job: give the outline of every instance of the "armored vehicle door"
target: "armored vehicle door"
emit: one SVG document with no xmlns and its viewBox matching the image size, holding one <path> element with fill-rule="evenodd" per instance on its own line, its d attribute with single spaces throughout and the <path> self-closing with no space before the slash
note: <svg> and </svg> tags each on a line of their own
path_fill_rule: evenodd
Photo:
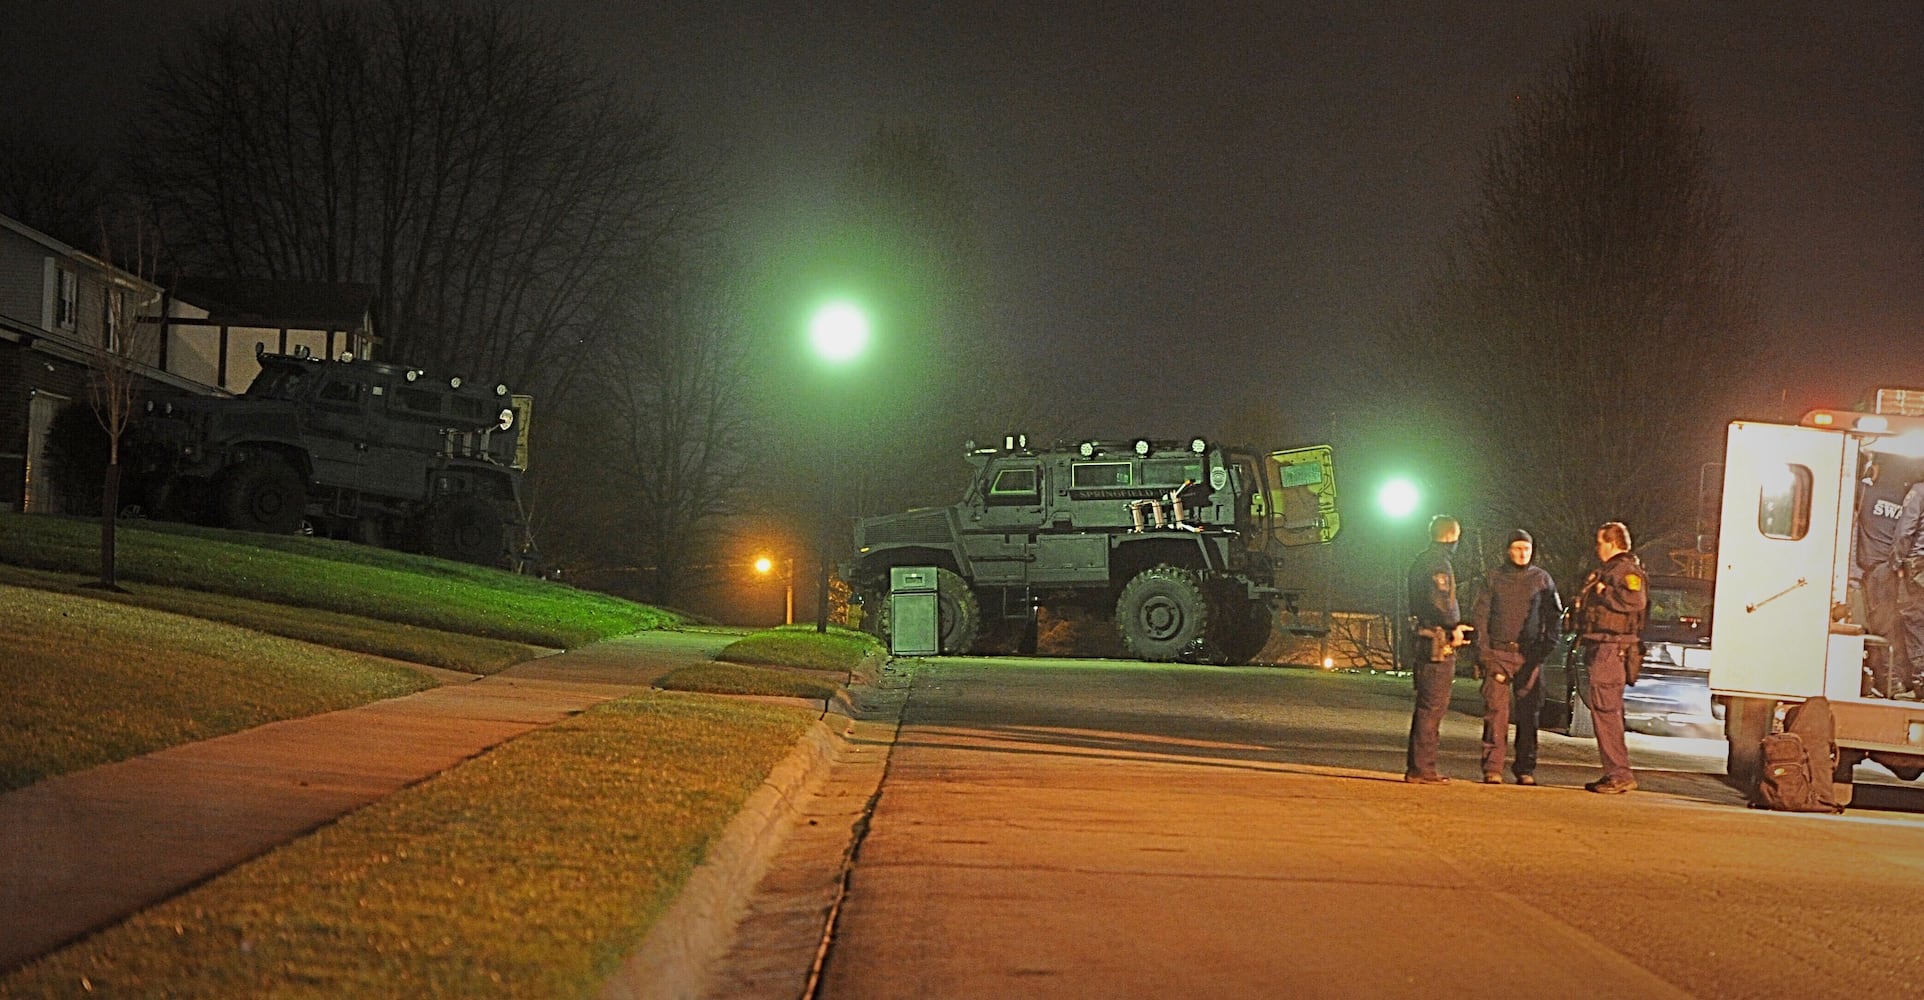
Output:
<svg viewBox="0 0 1924 1000">
<path fill-rule="evenodd" d="M 309 454 L 315 480 L 324 486 L 360 489 L 366 458 L 365 444 L 370 400 L 367 383 L 342 370 L 329 371 L 316 388 L 307 412 L 306 431 L 300 443 Z"/>
<path fill-rule="evenodd" d="M 1729 426 L 1713 616 L 1716 626 L 1710 681 L 1714 692 L 1805 697 L 1824 693 L 1822 668 L 1833 639 L 1830 626 L 1833 605 L 1843 602 L 1855 499 L 1856 442 L 1849 435 L 1829 430 L 1738 421 Z M 1855 689 L 1862 647 L 1848 674 Z"/>
<path fill-rule="evenodd" d="M 1000 462 L 989 470 L 969 526 L 965 544 L 975 568 L 974 581 L 977 585 L 1018 585 L 1025 582 L 1036 534 L 1044 527 L 1047 471 L 1040 459 L 1025 458 Z"/>
</svg>

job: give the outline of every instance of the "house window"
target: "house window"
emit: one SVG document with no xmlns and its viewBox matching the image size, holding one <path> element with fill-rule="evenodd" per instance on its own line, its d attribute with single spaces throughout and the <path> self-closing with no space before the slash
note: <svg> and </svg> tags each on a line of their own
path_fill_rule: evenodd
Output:
<svg viewBox="0 0 1924 1000">
<path fill-rule="evenodd" d="M 77 302 L 77 276 L 75 272 L 63 266 L 56 264 L 55 269 L 56 279 L 53 318 L 55 328 L 70 331 L 76 330 Z"/>
</svg>

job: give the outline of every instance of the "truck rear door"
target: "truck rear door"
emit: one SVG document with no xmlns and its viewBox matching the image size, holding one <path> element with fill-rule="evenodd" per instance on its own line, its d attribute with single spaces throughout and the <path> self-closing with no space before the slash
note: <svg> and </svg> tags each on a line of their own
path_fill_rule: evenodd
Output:
<svg viewBox="0 0 1924 1000">
<path fill-rule="evenodd" d="M 1710 685 L 1715 693 L 1800 698 L 1823 694 L 1832 606 L 1843 601 L 1851 514 L 1855 501 L 1856 441 L 1847 434 L 1821 429 L 1739 421 L 1730 425 L 1727 446 L 1714 606 L 1715 633 Z"/>
</svg>

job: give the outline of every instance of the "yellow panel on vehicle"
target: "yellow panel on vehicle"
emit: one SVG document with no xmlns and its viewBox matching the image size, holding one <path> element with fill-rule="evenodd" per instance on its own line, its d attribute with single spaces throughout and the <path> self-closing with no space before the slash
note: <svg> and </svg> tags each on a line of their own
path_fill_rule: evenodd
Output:
<svg viewBox="0 0 1924 1000">
<path fill-rule="evenodd" d="M 1340 528 L 1332 449 L 1328 444 L 1274 452 L 1269 455 L 1275 487 L 1270 498 L 1270 508 L 1278 514 L 1274 533 L 1276 540 L 1286 546 L 1327 543 L 1336 536 Z"/>
</svg>

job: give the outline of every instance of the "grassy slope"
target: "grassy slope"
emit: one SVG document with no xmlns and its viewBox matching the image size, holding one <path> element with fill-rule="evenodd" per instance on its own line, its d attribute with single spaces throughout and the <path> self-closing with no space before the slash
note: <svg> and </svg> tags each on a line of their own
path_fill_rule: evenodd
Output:
<svg viewBox="0 0 1924 1000">
<path fill-rule="evenodd" d="M 0 686 L 8 695 L 0 720 L 0 790 L 20 787 L 49 776 L 130 757 L 163 747 L 432 687 L 432 681 L 399 664 L 191 618 L 68 595 L 0 586 Z"/>
<path fill-rule="evenodd" d="M 118 577 L 127 584 L 150 583 L 365 617 L 539 646 L 572 648 L 614 635 L 676 624 L 673 613 L 610 597 L 482 567 L 322 539 L 238 534 L 189 526 L 125 524 L 118 533 Z M 97 521 L 0 512 L 0 563 L 77 575 L 97 572 L 99 531 Z"/>
<path fill-rule="evenodd" d="M 590 996 L 656 920 L 743 801 L 796 742 L 813 716 L 803 711 L 652 692 L 613 702 L 521 738 L 422 785 L 416 786 L 0 980 L 0 992 L 10 996 L 75 996 L 82 987 L 114 996 Z"/>
</svg>

